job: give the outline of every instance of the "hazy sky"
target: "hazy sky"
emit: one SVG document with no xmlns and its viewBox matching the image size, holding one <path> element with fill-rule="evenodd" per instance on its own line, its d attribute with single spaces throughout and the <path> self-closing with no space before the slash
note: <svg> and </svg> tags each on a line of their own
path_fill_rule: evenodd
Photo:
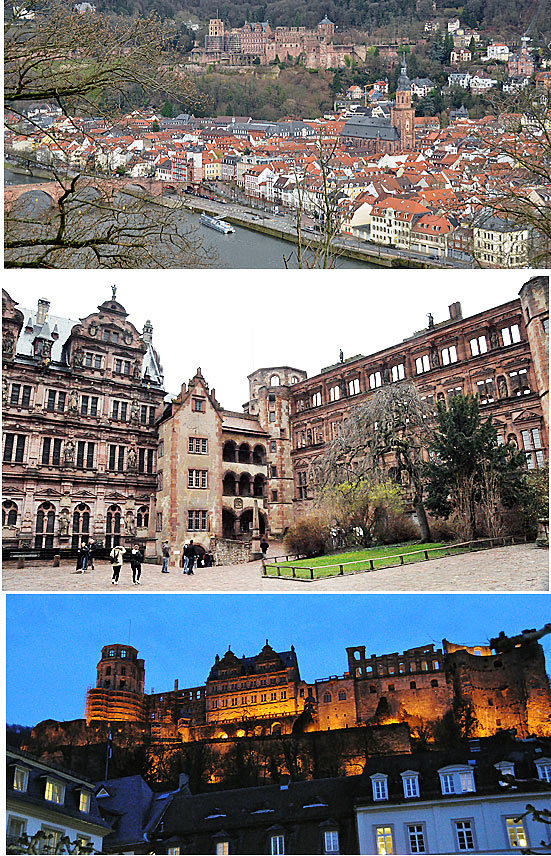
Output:
<svg viewBox="0 0 551 856">
<path fill-rule="evenodd" d="M 154 329 L 153 339 L 165 370 L 165 390 L 175 394 L 199 367 L 224 408 L 238 410 L 248 398 L 247 374 L 260 367 L 287 365 L 307 370 L 309 377 L 337 360 L 342 347 L 345 357 L 372 353 L 400 341 L 426 326 L 429 311 L 437 322 L 447 318 L 449 304 L 460 299 L 465 317 L 517 297 L 522 284 L 536 271 L 394 271 L 367 269 L 363 271 L 119 271 L 115 272 L 79 271 L 5 271 L 4 286 L 23 308 L 35 308 L 39 297 L 50 299 L 52 314 L 77 319 L 94 312 L 97 305 L 111 296 L 111 283 L 118 286 L 117 299 L 125 306 L 131 320 L 141 332 L 145 319 L 151 319 Z"/>
<path fill-rule="evenodd" d="M 83 717 L 86 687 L 95 685 L 96 669 L 102 646 L 114 643 L 131 643 L 146 663 L 146 691 L 171 690 L 177 677 L 181 688 L 204 684 L 217 653 L 222 656 L 229 644 L 237 656 L 258 654 L 267 638 L 275 650 L 289 650 L 294 643 L 302 677 L 308 681 L 343 674 L 347 667 L 346 646 L 365 645 L 368 654 L 392 653 L 433 642 L 439 647 L 443 638 L 469 645 L 485 644 L 502 630 L 511 636 L 526 628 L 541 627 L 551 619 L 549 594 L 399 595 L 290 594 L 164 595 L 111 593 L 103 595 L 7 595 L 7 721 L 33 725 L 46 718 L 63 720 Z M 542 639 L 549 666 L 551 655 L 551 636 Z"/>
</svg>

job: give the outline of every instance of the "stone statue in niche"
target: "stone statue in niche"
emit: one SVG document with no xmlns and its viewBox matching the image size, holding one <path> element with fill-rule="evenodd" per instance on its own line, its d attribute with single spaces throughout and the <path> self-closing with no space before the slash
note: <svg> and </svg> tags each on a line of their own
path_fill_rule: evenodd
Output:
<svg viewBox="0 0 551 856">
<path fill-rule="evenodd" d="M 59 536 L 64 537 L 68 536 L 69 532 L 69 514 L 68 509 L 63 509 L 60 515 L 59 520 Z"/>
<path fill-rule="evenodd" d="M 64 466 L 73 466 L 74 462 L 75 447 L 73 441 L 70 439 L 65 442 L 64 448 Z"/>
<path fill-rule="evenodd" d="M 504 377 L 500 376 L 497 380 L 498 394 L 500 399 L 507 398 L 508 392 L 506 382 Z"/>
<path fill-rule="evenodd" d="M 133 511 L 129 510 L 126 514 L 126 518 L 125 525 L 126 534 L 130 536 L 135 537 L 137 533 L 136 522 Z"/>
<path fill-rule="evenodd" d="M 127 469 L 129 472 L 136 471 L 137 467 L 137 456 L 135 447 L 131 446 L 128 450 L 127 457 Z"/>
<path fill-rule="evenodd" d="M 499 339 L 497 331 L 494 326 L 489 326 L 488 336 L 489 340 L 491 349 L 495 349 L 499 347 Z"/>
<path fill-rule="evenodd" d="M 136 424 L 139 420 L 139 409 L 140 411 L 138 400 L 133 400 L 131 408 L 131 417 L 130 421 Z"/>
<path fill-rule="evenodd" d="M 78 394 L 76 389 L 72 389 L 69 396 L 68 409 L 69 413 L 74 414 L 78 414 Z"/>
<path fill-rule="evenodd" d="M 382 368 L 382 379 L 384 383 L 390 383 L 390 370 L 387 364 L 384 364 Z"/>
<path fill-rule="evenodd" d="M 7 330 L 3 337 L 2 350 L 3 356 L 11 357 L 13 354 L 15 343 L 15 338 L 11 330 Z"/>
<path fill-rule="evenodd" d="M 141 374 L 141 367 L 139 361 L 135 361 L 133 364 L 133 378 L 135 379 L 139 379 Z"/>
<path fill-rule="evenodd" d="M 432 345 L 430 352 L 430 357 L 431 367 L 435 368 L 439 367 L 440 363 L 440 358 L 438 350 L 435 345 Z"/>
<path fill-rule="evenodd" d="M 84 355 L 83 349 L 79 346 L 75 351 L 73 359 L 73 365 L 76 367 L 80 367 L 83 365 Z"/>
<path fill-rule="evenodd" d="M 6 376 L 3 376 L 2 381 L 2 401 L 3 405 L 6 405 L 8 401 L 8 388 L 9 386 L 8 381 Z"/>
</svg>

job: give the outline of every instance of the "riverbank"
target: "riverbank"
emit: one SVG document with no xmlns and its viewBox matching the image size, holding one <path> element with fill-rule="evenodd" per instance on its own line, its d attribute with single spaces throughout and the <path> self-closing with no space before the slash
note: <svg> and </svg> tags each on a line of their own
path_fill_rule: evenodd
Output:
<svg viewBox="0 0 551 856">
<path fill-rule="evenodd" d="M 252 205 L 246 205 L 241 202 L 227 202 L 202 199 L 192 194 L 153 196 L 125 187 L 120 188 L 129 195 L 146 200 L 148 204 L 154 204 L 172 208 L 179 207 L 183 200 L 183 207 L 193 214 L 206 213 L 215 217 L 220 217 L 234 225 L 270 238 L 294 245 L 299 244 L 296 228 L 293 224 L 286 222 L 276 215 L 262 212 L 254 213 L 247 210 Z M 371 267 L 381 267 L 389 269 L 407 268 L 412 269 L 442 268 L 455 267 L 447 261 L 416 259 L 401 250 L 367 243 L 361 245 L 358 240 L 350 237 L 343 236 L 333 239 L 333 258 L 347 259 Z M 35 167 L 26 167 L 5 162 L 5 169 L 11 173 L 40 181 L 54 180 L 51 171 L 45 168 Z M 304 230 L 302 235 L 303 249 L 315 253 L 324 238 L 317 233 Z"/>
</svg>

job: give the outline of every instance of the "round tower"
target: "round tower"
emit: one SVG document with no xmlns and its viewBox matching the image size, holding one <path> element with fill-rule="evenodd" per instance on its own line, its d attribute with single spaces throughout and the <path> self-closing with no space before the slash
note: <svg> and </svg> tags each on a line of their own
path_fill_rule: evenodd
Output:
<svg viewBox="0 0 551 856">
<path fill-rule="evenodd" d="M 97 665 L 97 676 L 96 687 L 88 690 L 86 701 L 86 718 L 88 722 L 92 720 L 111 720 L 142 721 L 144 717 L 144 692 L 145 670 L 144 660 L 137 657 L 138 651 L 130 645 L 112 644 L 103 647 L 100 661 Z"/>
<path fill-rule="evenodd" d="M 269 436 L 267 459 L 268 464 L 266 505 L 268 513 L 269 530 L 272 537 L 282 537 L 293 522 L 293 503 L 294 487 L 291 454 L 290 407 L 290 388 L 307 377 L 306 372 L 287 366 L 258 369 L 248 376 L 250 400 L 245 407 L 246 411 L 257 416 L 262 427 Z"/>
</svg>

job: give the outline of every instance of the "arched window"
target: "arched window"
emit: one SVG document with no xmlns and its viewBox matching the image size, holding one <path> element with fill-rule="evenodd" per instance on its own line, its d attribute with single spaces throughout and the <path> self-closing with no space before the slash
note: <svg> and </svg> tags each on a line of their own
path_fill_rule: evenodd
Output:
<svg viewBox="0 0 551 856">
<path fill-rule="evenodd" d="M 5 500 L 2 505 L 2 526 L 16 526 L 18 513 L 18 509 L 16 504 L 10 500 Z"/>
<path fill-rule="evenodd" d="M 251 476 L 247 473 L 241 473 L 239 480 L 239 496 L 251 496 Z"/>
<path fill-rule="evenodd" d="M 55 520 L 55 507 L 49 502 L 44 502 L 38 507 L 36 522 L 35 547 L 37 549 L 53 547 Z"/>
<path fill-rule="evenodd" d="M 266 460 L 266 455 L 265 448 L 261 445 L 255 445 L 253 452 L 253 464 L 260 465 L 265 464 Z"/>
<path fill-rule="evenodd" d="M 250 446 L 246 443 L 242 443 L 239 448 L 238 453 L 238 461 L 241 463 L 250 463 L 251 459 L 251 453 Z"/>
<path fill-rule="evenodd" d="M 106 534 L 105 545 L 107 549 L 111 549 L 114 546 L 120 545 L 121 539 L 121 508 L 117 505 L 113 505 L 108 508 L 106 519 Z"/>
<path fill-rule="evenodd" d="M 338 401 L 341 397 L 341 390 L 339 386 L 335 384 L 330 390 L 330 401 Z"/>
<path fill-rule="evenodd" d="M 236 445 L 234 441 L 227 441 L 223 447 L 223 453 L 222 457 L 223 461 L 230 462 L 236 462 Z"/>
<path fill-rule="evenodd" d="M 342 690 L 341 689 L 338 693 L 338 699 L 339 701 L 343 701 L 346 700 L 347 696 L 346 692 Z"/>
<path fill-rule="evenodd" d="M 136 519 L 137 523 L 136 524 L 138 528 L 147 528 L 149 524 L 149 510 L 147 506 L 140 506 L 137 511 Z"/>
<path fill-rule="evenodd" d="M 235 477 L 233 473 L 227 473 L 223 479 L 223 495 L 228 496 L 235 496 L 236 492 L 236 482 Z"/>
<path fill-rule="evenodd" d="M 280 379 L 279 375 L 275 374 L 270 377 L 270 386 L 279 386 L 280 384 Z"/>
<path fill-rule="evenodd" d="M 292 376 L 291 379 L 291 384 L 295 384 L 299 382 L 299 378 L 296 376 Z"/>
<path fill-rule="evenodd" d="M 253 495 L 256 497 L 263 497 L 265 490 L 265 478 L 262 474 L 258 474 L 254 477 L 253 488 Z"/>
<path fill-rule="evenodd" d="M 78 548 L 80 542 L 87 543 L 89 539 L 90 525 L 90 509 L 88 505 L 80 502 L 75 508 L 73 515 L 72 540 L 72 548 Z"/>
<path fill-rule="evenodd" d="M 323 694 L 323 702 L 325 703 L 329 703 L 332 701 L 332 697 L 331 693 L 327 692 Z"/>
</svg>

